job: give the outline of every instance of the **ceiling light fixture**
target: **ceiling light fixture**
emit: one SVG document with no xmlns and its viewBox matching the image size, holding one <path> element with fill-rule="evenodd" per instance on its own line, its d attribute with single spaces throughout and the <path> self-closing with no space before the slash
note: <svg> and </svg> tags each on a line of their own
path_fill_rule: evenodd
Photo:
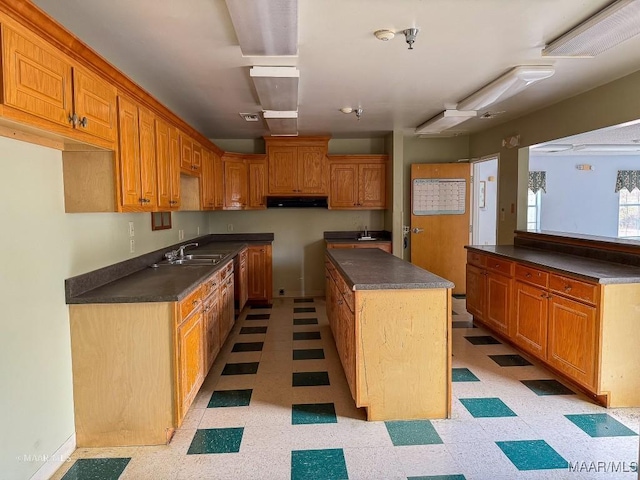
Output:
<svg viewBox="0 0 640 480">
<path fill-rule="evenodd" d="M 408 49 L 411 50 L 413 49 L 413 45 L 415 41 L 416 37 L 419 32 L 419 29 L 415 28 L 408 28 L 410 29 L 405 29 L 403 32 L 405 36 L 406 43 L 409 45 Z"/>
<path fill-rule="evenodd" d="M 395 32 L 391 30 L 386 29 L 382 29 L 374 32 L 375 37 L 380 40 L 383 41 L 387 41 L 392 40 L 395 36 Z"/>
<path fill-rule="evenodd" d="M 445 130 L 453 127 L 467 120 L 476 116 L 478 112 L 474 111 L 445 110 L 414 129 L 416 134 L 438 134 Z"/>
<path fill-rule="evenodd" d="M 640 145 L 632 144 L 585 144 L 583 145 L 574 145 L 573 148 L 574 151 L 583 152 L 640 152 Z"/>
<path fill-rule="evenodd" d="M 553 66 L 517 66 L 457 104 L 457 110 L 481 110 L 491 105 L 505 100 L 522 91 L 533 84 L 552 76 L 555 70 Z"/>
<path fill-rule="evenodd" d="M 340 109 L 341 112 L 345 114 L 355 113 L 357 120 L 361 120 L 360 119 L 363 113 L 363 109 L 360 107 L 352 108 L 354 107 L 344 107 Z"/>
<path fill-rule="evenodd" d="M 263 116 L 269 128 L 271 135 L 276 136 L 294 136 L 298 135 L 297 126 L 298 111 L 278 111 L 264 110 Z"/>
<path fill-rule="evenodd" d="M 290 67 L 274 66 L 270 67 L 257 66 L 250 68 L 250 74 L 256 89 L 261 105 L 264 110 L 288 111 L 297 110 L 298 104 L 298 88 L 300 72 L 296 67 Z"/>
<path fill-rule="evenodd" d="M 245 121 L 250 122 L 258 122 L 259 120 L 259 115 L 255 113 L 239 113 L 239 114 Z"/>
<path fill-rule="evenodd" d="M 542 51 L 542 56 L 575 57 L 593 57 L 627 40 L 640 33 L 640 2 L 636 0 L 617 0 L 593 16 L 551 42 Z"/>
<path fill-rule="evenodd" d="M 298 0 L 226 0 L 227 5 L 243 56 L 296 56 L 298 49 Z"/>
<path fill-rule="evenodd" d="M 532 146 L 531 149 L 534 153 L 554 153 L 566 151 L 571 150 L 574 146 L 570 144 L 541 144 L 543 145 Z"/>
</svg>

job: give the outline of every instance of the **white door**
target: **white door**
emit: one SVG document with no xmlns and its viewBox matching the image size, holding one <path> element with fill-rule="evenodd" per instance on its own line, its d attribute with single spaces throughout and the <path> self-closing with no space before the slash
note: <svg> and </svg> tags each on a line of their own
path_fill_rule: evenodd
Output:
<svg viewBox="0 0 640 480">
<path fill-rule="evenodd" d="M 472 208 L 473 212 L 472 221 L 472 239 L 471 243 L 474 245 L 495 245 L 497 240 L 497 226 L 498 206 L 497 202 L 498 186 L 498 157 L 493 157 L 478 161 L 473 164 L 473 195 Z"/>
</svg>

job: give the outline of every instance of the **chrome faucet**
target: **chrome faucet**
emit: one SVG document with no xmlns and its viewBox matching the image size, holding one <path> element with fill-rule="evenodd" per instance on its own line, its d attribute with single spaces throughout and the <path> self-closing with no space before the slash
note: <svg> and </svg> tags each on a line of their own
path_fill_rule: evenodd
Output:
<svg viewBox="0 0 640 480">
<path fill-rule="evenodd" d="M 193 243 L 191 243 L 180 246 L 177 250 L 177 257 L 182 258 L 184 257 L 184 249 L 191 246 L 198 247 L 198 243 L 196 242 Z"/>
<path fill-rule="evenodd" d="M 365 224 L 363 234 L 362 236 L 366 238 L 369 236 L 368 231 L 368 229 L 366 225 Z"/>
</svg>

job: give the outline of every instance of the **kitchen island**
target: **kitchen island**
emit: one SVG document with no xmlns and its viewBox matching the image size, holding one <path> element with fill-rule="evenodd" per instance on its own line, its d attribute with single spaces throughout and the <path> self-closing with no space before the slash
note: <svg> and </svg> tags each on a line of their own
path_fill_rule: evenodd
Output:
<svg viewBox="0 0 640 480">
<path fill-rule="evenodd" d="M 378 249 L 327 249 L 325 263 L 327 314 L 352 396 L 357 406 L 366 408 L 368 420 L 432 419 L 449 417 L 451 409 L 451 291 L 454 284 Z"/>
</svg>

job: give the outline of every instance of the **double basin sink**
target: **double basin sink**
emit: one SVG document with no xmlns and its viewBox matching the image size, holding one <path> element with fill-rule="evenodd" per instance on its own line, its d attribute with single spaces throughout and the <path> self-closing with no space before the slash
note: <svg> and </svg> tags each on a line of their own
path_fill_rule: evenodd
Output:
<svg viewBox="0 0 640 480">
<path fill-rule="evenodd" d="M 202 266 L 215 265 L 220 263 L 228 257 L 230 253 L 214 253 L 210 254 L 189 254 L 173 259 L 166 259 L 152 265 L 153 268 L 164 266 Z"/>
</svg>

